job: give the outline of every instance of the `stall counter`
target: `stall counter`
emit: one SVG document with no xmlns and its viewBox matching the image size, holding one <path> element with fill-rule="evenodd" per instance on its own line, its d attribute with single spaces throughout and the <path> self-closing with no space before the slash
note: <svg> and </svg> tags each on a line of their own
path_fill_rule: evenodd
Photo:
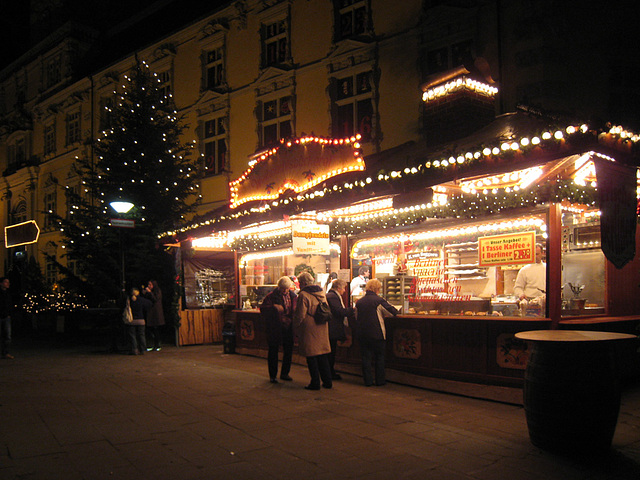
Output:
<svg viewBox="0 0 640 480">
<path fill-rule="evenodd" d="M 386 318 L 387 344 L 386 367 L 416 375 L 493 385 L 519 387 L 523 384 L 525 364 L 528 356 L 527 343 L 514 338 L 515 333 L 525 330 L 546 329 L 551 328 L 551 320 L 544 318 L 444 315 L 408 315 Z M 233 311 L 236 317 L 236 352 L 243 354 L 266 356 L 267 348 L 265 324 L 258 309 Z M 352 341 L 350 328 L 348 341 L 339 344 L 336 360 L 337 364 L 361 365 L 360 352 L 357 342 Z M 294 348 L 294 361 L 304 364 L 304 358 L 296 358 Z"/>
</svg>

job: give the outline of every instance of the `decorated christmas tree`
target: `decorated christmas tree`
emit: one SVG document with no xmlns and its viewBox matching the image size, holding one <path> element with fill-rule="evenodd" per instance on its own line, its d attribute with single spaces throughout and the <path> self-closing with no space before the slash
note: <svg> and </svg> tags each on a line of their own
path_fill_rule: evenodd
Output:
<svg viewBox="0 0 640 480">
<path fill-rule="evenodd" d="M 76 167 L 82 179 L 81 191 L 66 188 L 70 212 L 57 218 L 64 237 L 63 243 L 69 268 L 63 268 L 68 286 L 82 291 L 91 298 L 103 300 L 117 298 L 122 287 L 121 263 L 124 256 L 127 289 L 151 278 L 158 279 L 167 297 L 167 290 L 173 290 L 176 278 L 173 257 L 158 245 L 159 234 L 174 228 L 192 211 L 199 201 L 196 165 L 190 154 L 194 145 L 182 143 L 181 136 L 184 126 L 174 107 L 170 96 L 161 91 L 158 77 L 143 62 L 139 62 L 121 82 L 122 89 L 111 108 L 105 112 L 111 126 L 97 139 L 93 154 L 78 160 Z M 119 214 L 109 205 L 115 201 L 131 202 L 134 206 L 127 214 Z M 135 228 L 115 227 L 114 219 L 133 220 Z"/>
</svg>

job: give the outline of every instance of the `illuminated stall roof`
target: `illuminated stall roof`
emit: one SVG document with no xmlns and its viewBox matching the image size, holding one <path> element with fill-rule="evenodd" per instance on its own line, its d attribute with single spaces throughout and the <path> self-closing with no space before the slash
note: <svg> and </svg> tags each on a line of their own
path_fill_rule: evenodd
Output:
<svg viewBox="0 0 640 480">
<path fill-rule="evenodd" d="M 282 145 L 254 156 L 249 163 L 249 167 L 240 177 L 229 184 L 231 197 L 230 207 L 235 208 L 247 202 L 273 200 L 289 190 L 298 194 L 342 173 L 364 170 L 364 161 L 361 155 L 358 135 L 350 138 L 340 139 L 329 139 L 317 137 L 311 137 L 282 141 Z"/>
<path fill-rule="evenodd" d="M 522 111 L 496 118 L 494 122 L 470 136 L 434 150 L 411 143 L 366 158 L 366 170 L 333 177 L 320 183 L 308 182 L 306 191 L 298 193 L 291 191 L 271 199 L 231 208 L 223 208 L 174 232 L 166 232 L 179 240 L 207 236 L 214 232 L 238 230 L 245 226 L 259 222 L 271 222 L 306 212 L 317 212 L 317 221 L 330 223 L 332 235 L 354 234 L 367 229 L 420 222 L 427 218 L 440 218 L 461 212 L 470 216 L 491 213 L 512 206 L 537 204 L 541 193 L 549 195 L 549 188 L 539 186 L 544 182 L 556 184 L 555 202 L 568 192 L 574 201 L 588 203 L 595 197 L 593 158 L 612 159 L 626 165 L 637 166 L 640 148 L 640 135 L 613 126 L 605 131 L 583 125 L 552 125 L 534 113 Z M 434 200 L 403 208 L 378 209 L 367 206 L 369 200 L 392 202 L 397 194 L 412 196 L 429 188 L 434 189 Z M 330 212 L 344 210 L 345 215 L 334 215 Z M 442 195 L 446 195 L 448 205 L 442 205 Z M 357 151 L 354 144 L 344 150 Z M 359 159 L 354 165 L 363 165 Z M 437 190 L 446 186 L 446 192 Z"/>
</svg>

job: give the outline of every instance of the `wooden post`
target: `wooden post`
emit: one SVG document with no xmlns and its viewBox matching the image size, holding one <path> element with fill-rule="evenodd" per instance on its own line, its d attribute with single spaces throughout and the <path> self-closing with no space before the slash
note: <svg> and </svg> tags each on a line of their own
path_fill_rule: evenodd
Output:
<svg viewBox="0 0 640 480">
<path fill-rule="evenodd" d="M 349 253 L 349 244 L 347 235 L 342 235 L 339 237 L 340 243 L 340 268 L 345 269 L 350 268 Z"/>
<path fill-rule="evenodd" d="M 549 208 L 548 235 L 548 246 L 546 254 L 547 272 L 546 300 L 552 329 L 557 329 L 561 318 L 562 304 L 562 231 L 561 216 L 562 218 L 561 205 L 558 203 L 552 203 Z"/>
</svg>

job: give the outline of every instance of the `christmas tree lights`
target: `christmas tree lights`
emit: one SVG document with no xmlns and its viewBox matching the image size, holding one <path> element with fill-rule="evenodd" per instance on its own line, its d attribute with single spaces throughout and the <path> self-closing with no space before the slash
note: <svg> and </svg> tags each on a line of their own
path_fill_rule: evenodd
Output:
<svg viewBox="0 0 640 480">
<path fill-rule="evenodd" d="M 118 100 L 104 112 L 108 113 L 109 128 L 103 130 L 94 147 L 95 156 L 88 155 L 77 160 L 77 170 L 82 179 L 82 192 L 67 190 L 68 213 L 57 218 L 63 237 L 62 246 L 68 259 L 77 265 L 77 276 L 68 271 L 66 275 L 80 287 L 93 286 L 93 292 L 111 299 L 119 295 L 120 249 L 120 237 L 124 237 L 124 248 L 136 253 L 127 257 L 127 273 L 132 276 L 155 277 L 160 281 L 165 269 L 164 251 L 157 248 L 157 240 L 160 233 L 173 228 L 198 206 L 199 202 L 196 189 L 198 167 L 191 155 L 195 145 L 192 141 L 183 143 L 181 139 L 185 128 L 170 99 L 159 89 L 160 81 L 144 62 L 140 62 L 123 78 L 120 88 L 114 93 Z M 109 202 L 125 198 L 137 207 L 120 218 L 136 219 L 134 230 L 124 232 L 108 225 L 115 212 L 109 208 Z"/>
</svg>

